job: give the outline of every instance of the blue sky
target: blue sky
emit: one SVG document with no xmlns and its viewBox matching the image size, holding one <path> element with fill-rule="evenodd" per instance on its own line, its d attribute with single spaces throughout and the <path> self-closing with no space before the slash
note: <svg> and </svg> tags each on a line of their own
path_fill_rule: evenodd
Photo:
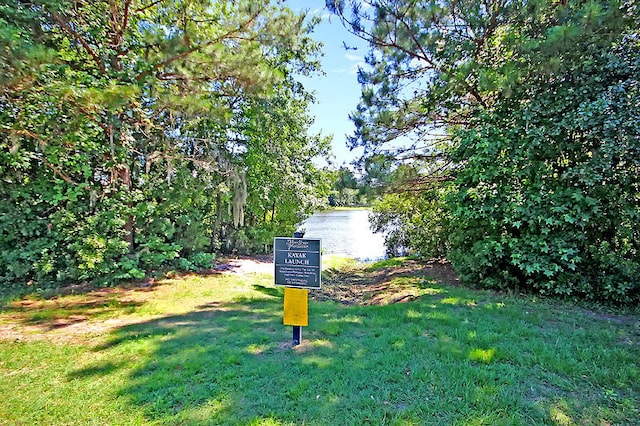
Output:
<svg viewBox="0 0 640 426">
<path fill-rule="evenodd" d="M 324 44 L 322 61 L 324 76 L 317 76 L 300 79 L 308 90 L 315 92 L 317 103 L 311 106 L 310 113 L 316 120 L 310 131 L 316 133 L 321 133 L 326 136 L 333 135 L 333 150 L 335 157 L 335 165 L 339 166 L 344 163 L 348 163 L 362 154 L 362 150 L 349 151 L 346 145 L 346 135 L 353 133 L 354 127 L 348 116 L 357 106 L 360 95 L 360 86 L 357 81 L 357 67 L 364 64 L 364 58 L 368 50 L 366 43 L 349 33 L 343 26 L 336 16 L 331 16 L 326 8 L 324 0 L 290 0 L 286 3 L 295 11 L 307 10 L 311 14 L 322 17 L 322 21 L 316 28 L 312 36 Z M 356 50 L 346 50 L 344 44 L 350 47 L 356 47 Z"/>
</svg>

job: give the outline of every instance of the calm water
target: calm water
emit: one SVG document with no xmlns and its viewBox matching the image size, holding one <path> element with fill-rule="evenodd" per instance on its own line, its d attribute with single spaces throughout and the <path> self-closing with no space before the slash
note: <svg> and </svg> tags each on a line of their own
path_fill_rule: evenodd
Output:
<svg viewBox="0 0 640 426">
<path fill-rule="evenodd" d="M 369 229 L 368 210 L 351 210 L 347 211 L 329 211 L 316 213 L 302 223 L 300 227 L 306 229 L 305 238 L 322 238 L 322 247 L 324 254 L 334 254 L 352 257 L 362 261 L 371 261 L 386 258 L 386 251 L 384 245 L 384 238 L 382 234 L 375 234 Z"/>
</svg>

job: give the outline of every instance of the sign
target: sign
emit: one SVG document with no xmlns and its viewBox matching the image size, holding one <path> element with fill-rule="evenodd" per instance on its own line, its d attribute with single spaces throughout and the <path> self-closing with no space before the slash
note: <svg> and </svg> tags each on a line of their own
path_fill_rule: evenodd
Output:
<svg viewBox="0 0 640 426">
<path fill-rule="evenodd" d="M 275 285 L 281 285 L 289 287 L 313 289 L 319 289 L 321 286 L 321 239 L 287 238 L 274 238 L 274 247 Z"/>
<path fill-rule="evenodd" d="M 287 287 L 284 290 L 284 325 L 303 326 L 308 326 L 308 289 L 291 288 Z"/>
</svg>

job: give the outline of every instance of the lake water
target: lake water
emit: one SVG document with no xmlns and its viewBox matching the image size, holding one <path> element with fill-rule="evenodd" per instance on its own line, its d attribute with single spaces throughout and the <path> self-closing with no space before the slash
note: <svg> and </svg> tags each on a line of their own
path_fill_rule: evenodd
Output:
<svg viewBox="0 0 640 426">
<path fill-rule="evenodd" d="M 305 238 L 321 238 L 323 253 L 347 256 L 363 261 L 374 261 L 386 258 L 386 252 L 383 235 L 374 233 L 370 230 L 368 217 L 370 210 L 332 210 L 316 213 L 302 223 L 300 227 L 306 229 Z"/>
</svg>

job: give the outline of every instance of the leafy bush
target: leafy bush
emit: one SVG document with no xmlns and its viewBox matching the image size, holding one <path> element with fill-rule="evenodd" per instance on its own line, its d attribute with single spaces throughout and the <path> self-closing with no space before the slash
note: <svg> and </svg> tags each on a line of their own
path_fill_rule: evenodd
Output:
<svg viewBox="0 0 640 426">
<path fill-rule="evenodd" d="M 640 139 L 637 134 L 640 127 L 640 37 L 636 33 L 620 39 L 610 47 L 593 52 L 594 45 L 585 44 L 583 51 L 564 52 L 566 67 L 557 70 L 548 82 L 514 95 L 499 107 L 481 116 L 475 128 L 456 132 L 459 144 L 455 159 L 462 165 L 459 171 L 456 190 L 449 199 L 454 223 L 452 262 L 465 282 L 490 287 L 520 287 L 547 294 L 626 302 L 640 299 L 640 234 L 637 229 L 640 216 Z M 590 57 L 581 56 L 590 50 Z"/>
<path fill-rule="evenodd" d="M 394 255 L 399 255 L 409 252 L 425 257 L 439 257 L 446 256 L 448 249 L 449 216 L 444 199 L 445 189 L 437 188 L 420 192 L 389 193 L 374 203 L 370 217 L 372 231 L 384 233 L 387 250 Z"/>
<path fill-rule="evenodd" d="M 191 263 L 200 268 L 211 268 L 216 257 L 214 253 L 205 253 L 201 252 L 193 255 L 188 258 Z"/>
</svg>

